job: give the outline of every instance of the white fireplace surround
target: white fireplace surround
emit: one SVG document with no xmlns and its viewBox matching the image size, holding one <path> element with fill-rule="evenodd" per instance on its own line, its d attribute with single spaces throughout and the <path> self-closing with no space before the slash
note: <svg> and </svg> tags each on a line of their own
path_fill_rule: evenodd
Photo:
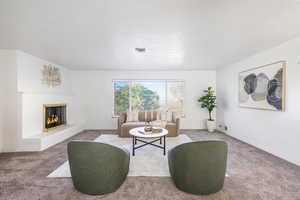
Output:
<svg viewBox="0 0 300 200">
<path fill-rule="evenodd" d="M 21 52 L 18 52 L 18 89 L 21 93 L 18 98 L 20 99 L 20 116 L 21 121 L 20 124 L 22 136 L 18 144 L 16 151 L 41 151 L 62 141 L 76 134 L 84 129 L 84 124 L 85 120 L 79 115 L 80 111 L 80 106 L 72 90 L 72 86 L 70 78 L 70 71 L 63 67 Z M 62 127 L 46 132 L 43 131 L 44 111 L 44 104 L 66 104 L 68 108 L 67 111 L 67 126 Z M 62 81 L 61 85 L 54 87 L 49 87 L 48 85 L 42 84 L 41 78 L 42 68 L 45 64 L 50 64 L 57 67 L 60 71 Z"/>
<path fill-rule="evenodd" d="M 73 93 L 69 70 L 63 67 L 30 55 L 20 51 L 12 50 L 0 50 L 0 76 L 1 88 L 5 95 L 1 99 L 3 102 L 3 112 L 1 113 L 2 121 L 0 133 L 0 151 L 5 152 L 28 151 L 42 151 L 78 133 L 84 129 L 86 118 L 78 113 L 83 113 L 79 102 L 77 96 Z M 68 108 L 67 113 L 67 126 L 61 127 L 47 132 L 43 132 L 44 110 L 43 104 L 67 104 Z M 42 83 L 42 69 L 45 64 L 50 64 L 55 66 L 60 69 L 62 80 L 61 86 L 51 87 Z"/>
<path fill-rule="evenodd" d="M 76 110 L 76 105 L 74 105 L 73 96 L 69 95 L 69 96 L 58 94 L 39 94 L 41 93 L 29 94 L 24 93 L 19 95 L 21 102 L 21 118 L 20 124 L 22 135 L 21 139 L 18 144 L 16 151 L 39 151 L 47 149 L 47 148 L 67 139 L 72 136 L 83 130 L 84 126 L 83 122 L 81 122 L 74 117 Z M 44 104 L 51 104 L 67 104 L 67 124 L 68 125 L 44 132 L 43 128 L 44 114 Z"/>
<path fill-rule="evenodd" d="M 67 125 L 67 126 L 45 133 L 40 133 L 40 134 L 28 137 L 22 138 L 21 142 L 18 145 L 16 151 L 41 151 L 46 149 L 73 136 L 83 130 L 81 124 L 81 126 L 71 125 Z"/>
</svg>

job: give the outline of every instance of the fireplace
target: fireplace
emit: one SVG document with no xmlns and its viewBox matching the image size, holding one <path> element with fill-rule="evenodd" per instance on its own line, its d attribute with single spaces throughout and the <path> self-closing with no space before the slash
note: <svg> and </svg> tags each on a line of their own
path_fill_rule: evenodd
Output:
<svg viewBox="0 0 300 200">
<path fill-rule="evenodd" d="M 44 131 L 46 132 L 52 129 L 58 128 L 59 127 L 64 126 L 67 124 L 66 111 L 66 104 L 48 104 L 44 105 L 44 123 L 43 121 L 44 127 Z"/>
</svg>

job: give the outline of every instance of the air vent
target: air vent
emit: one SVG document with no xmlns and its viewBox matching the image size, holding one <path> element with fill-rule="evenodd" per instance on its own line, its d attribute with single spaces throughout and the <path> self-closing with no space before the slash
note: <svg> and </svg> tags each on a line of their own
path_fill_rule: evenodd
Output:
<svg viewBox="0 0 300 200">
<path fill-rule="evenodd" d="M 146 48 L 135 48 L 136 53 L 137 52 L 141 52 L 140 53 L 146 52 Z"/>
</svg>

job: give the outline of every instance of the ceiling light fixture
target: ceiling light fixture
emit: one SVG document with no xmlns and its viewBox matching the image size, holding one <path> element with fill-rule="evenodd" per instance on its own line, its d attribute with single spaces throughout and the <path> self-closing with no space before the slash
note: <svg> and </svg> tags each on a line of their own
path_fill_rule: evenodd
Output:
<svg viewBox="0 0 300 200">
<path fill-rule="evenodd" d="M 135 48 L 135 51 L 142 53 L 146 52 L 146 48 Z"/>
</svg>

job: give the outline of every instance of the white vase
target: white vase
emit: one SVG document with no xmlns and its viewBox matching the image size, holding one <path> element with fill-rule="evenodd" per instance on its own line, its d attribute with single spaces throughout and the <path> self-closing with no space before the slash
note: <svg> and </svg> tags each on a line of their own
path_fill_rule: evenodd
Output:
<svg viewBox="0 0 300 200">
<path fill-rule="evenodd" d="M 214 132 L 216 128 L 216 121 L 215 120 L 211 121 L 212 120 L 207 120 L 207 126 L 208 132 Z"/>
</svg>

